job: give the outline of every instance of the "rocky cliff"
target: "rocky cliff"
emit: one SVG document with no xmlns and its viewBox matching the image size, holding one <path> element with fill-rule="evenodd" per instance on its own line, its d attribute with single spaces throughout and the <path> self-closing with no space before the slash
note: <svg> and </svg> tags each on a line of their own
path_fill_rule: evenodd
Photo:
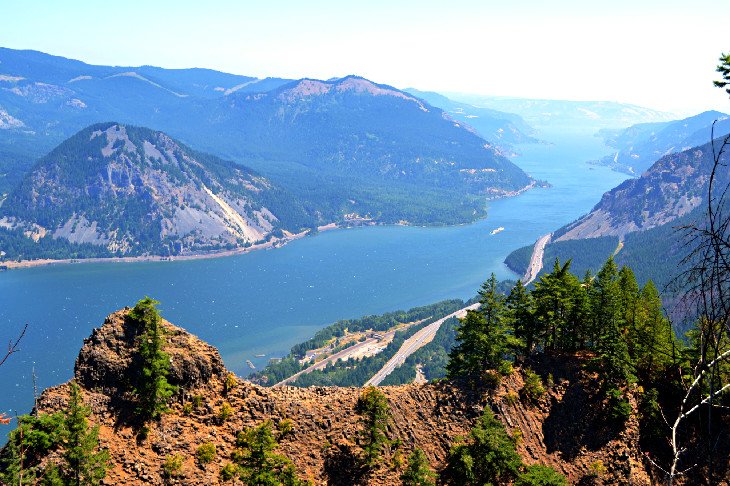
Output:
<svg viewBox="0 0 730 486">
<path fill-rule="evenodd" d="M 162 132 L 110 122 L 91 126 L 73 136 L 43 158 L 9 196 L 0 209 L 0 228 L 23 231 L 25 236 L 36 241 L 46 236 L 78 245 L 87 244 L 106 250 L 110 255 L 172 255 L 245 246 L 264 240 L 276 229 L 298 230 L 301 222 L 307 218 L 293 197 L 284 193 L 267 179 L 242 166 L 191 150 Z"/>
<path fill-rule="evenodd" d="M 356 438 L 361 427 L 355 405 L 362 390 L 351 388 L 263 388 L 236 378 L 233 388 L 225 383 L 228 373 L 217 350 L 182 329 L 163 321 L 172 369 L 168 380 L 179 387 L 170 411 L 152 425 L 146 438 L 140 440 L 139 427 L 135 429 L 127 382 L 135 372 L 135 330 L 126 318 L 129 308 L 110 315 L 85 342 L 75 365 L 75 379 L 81 386 L 86 403 L 92 408 L 91 421 L 100 425 L 101 446 L 109 449 L 114 465 L 104 481 L 108 484 L 173 483 L 184 484 L 220 484 L 220 469 L 231 460 L 237 432 L 270 419 L 277 424 L 290 419 L 294 430 L 281 441 L 280 452 L 292 459 L 300 475 L 318 484 L 399 484 L 400 471 L 392 465 L 393 453 L 386 454 L 386 464 L 366 476 L 355 465 L 359 451 Z M 527 404 L 516 398 L 522 385 L 522 373 L 518 368 L 495 389 L 448 382 L 382 388 L 391 408 L 390 438 L 401 440 L 404 455 L 417 447 L 424 450 L 434 470 L 442 469 L 450 446 L 458 436 L 466 435 L 485 406 L 491 407 L 517 441 L 518 450 L 526 463 L 549 464 L 566 475 L 573 484 L 649 484 L 641 457 L 636 421 L 632 419 L 622 431 L 601 426 L 593 376 L 581 370 L 579 356 L 540 365 L 555 380 L 539 403 Z M 65 406 L 69 389 L 67 384 L 46 390 L 39 399 L 38 410 L 47 413 Z M 165 479 L 162 472 L 166 457 L 176 454 L 185 457 L 178 477 Z M 195 461 L 197 447 L 208 442 L 216 445 L 216 458 L 204 466 Z M 230 404 L 233 414 L 224 421 L 218 414 L 224 403 Z M 183 407 L 199 395 L 201 404 L 197 408 Z"/>
</svg>

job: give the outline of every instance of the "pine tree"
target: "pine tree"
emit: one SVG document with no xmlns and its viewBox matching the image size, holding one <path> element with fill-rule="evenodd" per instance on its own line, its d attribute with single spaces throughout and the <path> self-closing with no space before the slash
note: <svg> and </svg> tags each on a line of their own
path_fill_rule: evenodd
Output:
<svg viewBox="0 0 730 486">
<path fill-rule="evenodd" d="M 135 392 L 139 399 L 138 412 L 143 420 L 157 420 L 167 409 L 167 402 L 177 389 L 167 382 L 170 366 L 169 356 L 164 351 L 164 331 L 161 324 L 161 318 L 155 305 L 160 303 L 146 296 L 136 304 L 129 314 L 129 318 L 138 328 L 141 333 L 139 339 L 140 374 Z"/>
<path fill-rule="evenodd" d="M 99 485 L 105 476 L 108 468 L 110 458 L 107 450 L 99 450 L 99 426 L 89 427 L 87 418 L 90 414 L 90 409 L 83 404 L 80 388 L 75 381 L 71 381 L 70 388 L 69 402 L 64 412 L 64 423 L 63 442 L 64 452 L 63 456 L 66 463 L 66 476 L 71 484 L 80 485 Z"/>
<path fill-rule="evenodd" d="M 603 266 L 596 276 L 591 289 L 591 303 L 593 319 L 593 324 L 598 334 L 596 349 L 601 360 L 605 382 L 612 386 L 623 386 L 631 376 L 631 362 L 626 341 L 622 332 L 624 326 L 623 311 L 621 307 L 621 294 L 619 286 L 618 271 L 612 256 Z"/>
<path fill-rule="evenodd" d="M 569 272 L 571 261 L 569 260 L 562 266 L 557 258 L 552 272 L 541 277 L 535 285 L 533 293 L 535 305 L 535 318 L 538 326 L 541 331 L 541 340 L 545 348 L 551 350 L 572 350 L 576 347 L 577 337 L 573 296 L 580 287 L 580 282 Z"/>
<path fill-rule="evenodd" d="M 509 484 L 517 475 L 522 464 L 521 458 L 516 451 L 514 439 L 509 436 L 502 424 L 489 409 L 485 408 L 484 413 L 466 439 L 453 446 L 449 452 L 447 468 L 444 472 L 448 483 L 463 486 L 494 484 Z"/>
<path fill-rule="evenodd" d="M 496 277 L 493 273 L 489 280 L 483 284 L 479 292 L 481 306 L 478 311 L 468 311 L 466 316 L 462 320 L 456 331 L 457 346 L 452 349 L 447 369 L 449 377 L 476 375 L 488 370 L 500 370 L 504 364 L 504 359 L 511 347 L 515 342 L 513 337 L 508 332 L 505 313 L 504 297 L 496 291 Z"/>
<path fill-rule="evenodd" d="M 274 452 L 278 445 L 273 433 L 272 422 L 268 420 L 258 426 L 250 428 L 238 434 L 236 442 L 240 449 L 235 452 L 232 457 L 237 465 L 232 468 L 231 475 L 238 475 L 245 484 L 256 485 L 269 485 L 298 486 L 308 484 L 299 479 L 292 463 L 287 457 Z"/>
<path fill-rule="evenodd" d="M 362 416 L 362 420 L 364 427 L 361 433 L 361 443 L 365 456 L 365 463 L 368 467 L 372 467 L 377 464 L 389 442 L 387 434 L 387 430 L 390 417 L 390 407 L 386 397 L 381 391 L 374 387 L 370 386 L 363 392 L 358 401 L 358 411 Z"/>
<path fill-rule="evenodd" d="M 518 341 L 518 346 L 520 353 L 523 357 L 527 357 L 531 354 L 539 334 L 534 317 L 532 298 L 530 294 L 519 279 L 506 300 L 506 313 L 508 317 L 510 325 L 514 332 L 514 336 Z"/>
<path fill-rule="evenodd" d="M 633 272 L 629 267 L 623 266 L 619 272 L 618 281 L 618 285 L 620 297 L 620 306 L 622 311 L 623 327 L 621 330 L 622 334 L 627 341 L 630 356 L 634 357 L 638 338 L 637 331 L 637 316 L 640 293 L 639 287 Z"/>
<path fill-rule="evenodd" d="M 407 467 L 400 478 L 402 482 L 403 486 L 431 486 L 435 485 L 434 479 L 435 475 L 431 468 L 425 453 L 419 447 L 409 455 Z"/>
<path fill-rule="evenodd" d="M 674 355 L 677 348 L 676 337 L 669 321 L 663 314 L 661 298 L 658 291 L 652 281 L 648 281 L 641 291 L 637 304 L 636 331 L 636 343 L 634 347 L 634 357 L 638 371 L 644 379 L 651 381 L 658 379 L 663 372 L 674 362 Z"/>
</svg>

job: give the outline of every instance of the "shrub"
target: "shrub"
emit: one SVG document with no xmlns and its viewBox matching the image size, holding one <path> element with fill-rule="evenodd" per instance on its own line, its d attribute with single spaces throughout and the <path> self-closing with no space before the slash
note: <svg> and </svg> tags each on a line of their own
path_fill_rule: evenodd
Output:
<svg viewBox="0 0 730 486">
<path fill-rule="evenodd" d="M 231 373 L 228 373 L 225 380 L 224 385 L 224 395 L 228 396 L 228 393 L 236 387 L 238 383 L 235 374 Z"/>
<path fill-rule="evenodd" d="M 282 438 L 293 433 L 294 427 L 293 423 L 291 419 L 282 419 L 278 424 L 278 429 L 280 434 L 280 438 Z"/>
<path fill-rule="evenodd" d="M 192 414 L 193 408 L 192 404 L 190 402 L 183 404 L 182 411 L 183 415 L 187 416 L 191 414 Z"/>
<path fill-rule="evenodd" d="M 519 475 L 517 479 L 514 483 L 514 486 L 568 486 L 567 478 L 550 467 L 541 465 L 533 465 L 527 467 L 525 471 Z"/>
<path fill-rule="evenodd" d="M 596 477 L 600 477 L 605 474 L 607 470 L 602 460 L 597 460 L 589 465 L 589 471 L 590 475 Z"/>
<path fill-rule="evenodd" d="M 227 419 L 231 417 L 233 413 L 233 409 L 229 403 L 227 402 L 223 402 L 218 412 L 218 417 L 221 422 L 225 422 Z"/>
<path fill-rule="evenodd" d="M 202 406 L 202 401 L 203 397 L 200 395 L 196 395 L 192 397 L 192 404 L 193 408 L 197 410 L 198 409 Z"/>
<path fill-rule="evenodd" d="M 608 403 L 608 417 L 612 420 L 620 424 L 624 424 L 629 418 L 631 416 L 632 410 L 631 406 L 628 400 L 620 390 L 616 388 L 611 388 L 607 391 Z"/>
<path fill-rule="evenodd" d="M 535 402 L 541 398 L 545 393 L 545 389 L 543 386 L 541 377 L 530 369 L 525 369 L 525 377 L 524 384 L 520 392 L 521 396 L 527 400 L 533 402 Z"/>
<path fill-rule="evenodd" d="M 238 469 L 235 465 L 231 463 L 227 463 L 220 471 L 220 476 L 222 481 L 229 481 L 233 479 L 238 473 Z"/>
<path fill-rule="evenodd" d="M 166 478 L 175 478 L 180 476 L 182 471 L 182 467 L 184 462 L 184 457 L 178 453 L 173 455 L 169 455 L 167 456 L 163 465 L 163 476 Z"/>
<path fill-rule="evenodd" d="M 198 460 L 201 464 L 206 464 L 211 462 L 215 459 L 216 453 L 216 447 L 212 442 L 208 442 L 199 446 L 196 451 L 196 455 Z"/>
<path fill-rule="evenodd" d="M 518 402 L 519 398 L 519 397 L 516 393 L 512 392 L 509 392 L 504 395 L 504 400 L 507 404 L 512 405 L 516 404 Z"/>
</svg>

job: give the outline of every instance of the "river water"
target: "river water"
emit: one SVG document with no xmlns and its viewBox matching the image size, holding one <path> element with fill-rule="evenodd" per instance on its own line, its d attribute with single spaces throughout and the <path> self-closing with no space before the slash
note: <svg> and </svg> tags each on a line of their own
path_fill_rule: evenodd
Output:
<svg viewBox="0 0 730 486">
<path fill-rule="evenodd" d="M 162 316 L 218 347 L 228 368 L 242 375 L 250 371 L 244 362 L 249 359 L 259 368 L 271 357 L 283 356 L 292 345 L 310 337 L 316 330 L 336 320 L 408 308 L 448 298 L 470 298 L 492 271 L 500 278 L 516 278 L 502 263 L 507 254 L 589 211 L 603 193 L 621 182 L 626 176 L 584 163 L 607 152 L 599 140 L 590 133 L 540 133 L 553 144 L 521 146 L 522 155 L 514 161 L 534 177 L 549 181 L 554 187 L 531 190 L 517 197 L 489 203 L 489 217 L 470 225 L 436 228 L 385 226 L 330 231 L 296 241 L 280 249 L 229 257 L 194 261 L 85 264 L 44 267 L 0 272 L 0 339 L 7 342 L 25 322 L 30 325 L 20 350 L 0 369 L 0 411 L 26 413 L 33 403 L 32 373 L 35 369 L 39 390 L 71 378 L 75 356 L 92 329 L 100 325 L 106 315 L 147 295 L 161 301 Z M 506 228 L 495 236 L 489 233 L 500 226 Z"/>
</svg>

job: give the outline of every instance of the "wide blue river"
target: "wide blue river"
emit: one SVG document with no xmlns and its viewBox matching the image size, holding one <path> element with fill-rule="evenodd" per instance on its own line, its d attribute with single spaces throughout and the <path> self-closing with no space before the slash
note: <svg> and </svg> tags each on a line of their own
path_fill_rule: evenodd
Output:
<svg viewBox="0 0 730 486">
<path fill-rule="evenodd" d="M 280 249 L 217 259 L 177 262 L 153 262 L 64 265 L 0 272 L 0 345 L 4 346 L 25 322 L 30 326 L 20 349 L 0 370 L 0 411 L 28 413 L 33 401 L 32 374 L 35 369 L 39 390 L 71 378 L 74 361 L 83 341 L 107 314 L 148 295 L 160 300 L 163 316 L 219 348 L 228 367 L 241 375 L 248 373 L 247 358 L 261 368 L 270 357 L 283 356 L 292 345 L 311 336 L 316 330 L 336 320 L 413 307 L 448 298 L 470 298 L 492 271 L 500 278 L 516 278 L 502 263 L 507 254 L 587 212 L 603 194 L 626 177 L 603 168 L 593 168 L 584 163 L 607 152 L 598 139 L 590 134 L 540 134 L 554 144 L 520 146 L 523 155 L 514 161 L 534 177 L 549 181 L 554 187 L 532 190 L 520 196 L 490 203 L 488 217 L 474 224 L 451 227 L 373 227 L 331 231 L 296 241 Z M 503 233 L 489 235 L 496 227 L 505 227 Z"/>
</svg>

